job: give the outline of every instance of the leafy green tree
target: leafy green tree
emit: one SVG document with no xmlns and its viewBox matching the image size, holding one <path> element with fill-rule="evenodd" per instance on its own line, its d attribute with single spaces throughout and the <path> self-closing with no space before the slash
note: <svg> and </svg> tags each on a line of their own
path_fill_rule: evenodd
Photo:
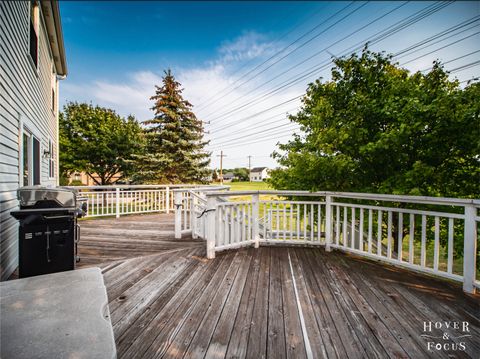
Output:
<svg viewBox="0 0 480 359">
<path fill-rule="evenodd" d="M 249 172 L 247 168 L 239 167 L 231 169 L 224 169 L 223 172 L 225 173 L 232 172 L 237 179 L 235 180 L 238 181 L 248 181 L 249 179 Z"/>
<path fill-rule="evenodd" d="M 218 180 L 218 174 L 216 169 L 213 169 L 211 172 L 212 177 L 212 181 L 215 182 Z"/>
<path fill-rule="evenodd" d="M 143 140 L 141 127 L 132 115 L 125 119 L 112 110 L 84 103 L 69 102 L 59 116 L 60 163 L 60 171 L 64 176 L 76 171 L 83 171 L 99 185 L 109 185 L 117 178 L 128 178 L 132 170 L 131 160 L 133 155 L 139 152 L 142 147 Z"/>
<path fill-rule="evenodd" d="M 233 172 L 240 182 L 241 181 L 249 181 L 249 173 L 248 169 L 243 167 L 241 167 L 233 169 Z"/>
<path fill-rule="evenodd" d="M 205 152 L 204 148 L 207 142 L 203 141 L 203 126 L 192 111 L 192 105 L 182 97 L 182 91 L 181 84 L 176 81 L 170 70 L 166 70 L 162 86 L 156 86 L 156 94 L 150 98 L 155 102 L 152 108 L 154 112 L 154 118 L 143 122 L 145 126 L 146 146 L 143 153 L 136 157 L 136 172 L 134 178 L 136 182 L 151 183 L 159 183 L 166 182 L 173 183 L 204 182 L 209 174 L 210 153 Z"/>
<path fill-rule="evenodd" d="M 449 81 L 447 73 L 439 63 L 434 63 L 433 69 L 425 75 L 419 72 L 412 74 L 391 61 L 391 57 L 365 50 L 360 56 L 354 54 L 347 58 L 336 59 L 331 81 L 318 80 L 309 85 L 301 110 L 295 115 L 289 116 L 291 121 L 301 125 L 301 133 L 295 135 L 293 140 L 279 147 L 285 154 L 273 153 L 283 168 L 273 171 L 271 182 L 275 188 L 350 191 L 399 194 L 462 197 L 480 197 L 480 84 L 474 83 L 461 90 L 457 81 Z"/>
<path fill-rule="evenodd" d="M 324 190 L 476 198 L 480 197 L 480 83 L 475 83 L 461 89 L 457 80 L 451 81 L 440 63 L 435 62 L 431 71 L 424 74 L 420 72 L 412 74 L 392 62 L 391 56 L 370 52 L 366 47 L 360 56 L 354 54 L 346 58 L 335 59 L 330 82 L 319 79 L 309 85 L 300 112 L 289 117 L 291 121 L 300 124 L 301 130 L 292 141 L 279 146 L 283 153 L 275 152 L 273 156 L 277 159 L 282 167 L 271 172 L 271 184 L 277 189 Z M 394 248 L 397 248 L 397 232 L 394 228 Z M 398 220 L 394 212 L 394 227 Z M 456 241 L 456 245 L 461 246 L 462 241 Z"/>
</svg>

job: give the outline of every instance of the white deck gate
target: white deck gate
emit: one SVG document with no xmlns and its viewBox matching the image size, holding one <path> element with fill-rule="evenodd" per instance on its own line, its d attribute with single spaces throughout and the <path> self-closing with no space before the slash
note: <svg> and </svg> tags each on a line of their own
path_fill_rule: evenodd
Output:
<svg viewBox="0 0 480 359">
<path fill-rule="evenodd" d="M 206 239 L 206 211 L 207 199 L 205 195 L 206 192 L 224 191 L 230 188 L 227 186 L 198 186 L 194 188 L 178 188 L 173 190 L 174 196 L 173 204 L 175 209 L 175 237 L 180 239 L 182 234 L 187 233 L 191 233 L 192 237 Z M 223 200 L 220 196 L 217 201 L 221 201 Z"/>
<path fill-rule="evenodd" d="M 179 238 L 182 233 L 191 232 L 193 236 L 207 239 L 207 257 L 214 258 L 217 251 L 239 247 L 272 243 L 324 246 L 328 252 L 333 248 L 406 268 L 463 282 L 465 291 L 473 292 L 475 287 L 480 288 L 480 277 L 476 269 L 480 201 L 476 200 L 353 193 L 288 191 L 230 192 L 191 189 L 187 190 L 176 190 L 176 203 L 182 203 L 181 208 L 177 206 L 176 223 L 181 230 L 176 232 Z"/>
</svg>

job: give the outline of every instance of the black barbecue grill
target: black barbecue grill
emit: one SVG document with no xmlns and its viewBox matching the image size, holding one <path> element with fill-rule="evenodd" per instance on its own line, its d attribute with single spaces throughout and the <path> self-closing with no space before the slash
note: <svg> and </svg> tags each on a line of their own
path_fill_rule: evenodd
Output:
<svg viewBox="0 0 480 359">
<path fill-rule="evenodd" d="M 77 246 L 80 234 L 77 218 L 84 214 L 81 201 L 77 201 L 76 190 L 34 186 L 20 188 L 17 192 L 17 196 L 20 203 L 20 210 L 12 211 L 11 215 L 20 221 L 19 238 L 19 277 L 21 278 L 69 270 L 73 270 L 79 258 L 77 254 Z"/>
</svg>

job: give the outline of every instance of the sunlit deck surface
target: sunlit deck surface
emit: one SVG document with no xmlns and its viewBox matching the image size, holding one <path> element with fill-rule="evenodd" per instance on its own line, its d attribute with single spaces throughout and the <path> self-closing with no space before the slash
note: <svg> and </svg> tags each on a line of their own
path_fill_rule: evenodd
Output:
<svg viewBox="0 0 480 359">
<path fill-rule="evenodd" d="M 99 265 L 104 274 L 119 358 L 181 358 L 305 358 L 311 349 L 311 358 L 363 358 L 368 357 L 389 358 L 460 357 L 478 358 L 480 351 L 480 296 L 470 296 L 463 293 L 460 285 L 361 259 L 338 252 L 326 253 L 323 248 L 286 247 L 266 247 L 235 250 L 218 254 L 215 260 L 205 260 L 204 241 L 188 239 L 173 240 L 173 215 L 145 215 L 81 221 L 81 267 Z M 457 343 L 465 342 L 466 351 L 427 351 L 427 339 L 422 337 L 424 321 L 469 321 L 470 334 L 453 329 L 439 330 L 427 334 L 440 337 L 445 332 L 454 338 L 466 333 L 472 336 L 452 340 Z"/>
</svg>

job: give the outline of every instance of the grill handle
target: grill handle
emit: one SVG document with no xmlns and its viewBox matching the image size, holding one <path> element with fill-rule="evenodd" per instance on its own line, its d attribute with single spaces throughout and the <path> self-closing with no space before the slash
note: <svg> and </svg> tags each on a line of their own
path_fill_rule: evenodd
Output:
<svg viewBox="0 0 480 359">
<path fill-rule="evenodd" d="M 24 220 L 20 221 L 20 223 L 22 227 L 26 226 L 30 224 L 38 218 L 38 215 L 28 215 Z"/>
<path fill-rule="evenodd" d="M 76 230 L 75 235 L 75 262 L 80 262 L 80 257 L 78 254 L 78 244 L 80 240 L 80 234 L 81 228 L 79 224 L 77 223 L 75 226 Z"/>
<path fill-rule="evenodd" d="M 65 219 L 70 219 L 73 217 L 68 215 L 64 215 L 62 216 L 42 216 L 43 220 L 46 221 L 52 220 Z"/>
</svg>

